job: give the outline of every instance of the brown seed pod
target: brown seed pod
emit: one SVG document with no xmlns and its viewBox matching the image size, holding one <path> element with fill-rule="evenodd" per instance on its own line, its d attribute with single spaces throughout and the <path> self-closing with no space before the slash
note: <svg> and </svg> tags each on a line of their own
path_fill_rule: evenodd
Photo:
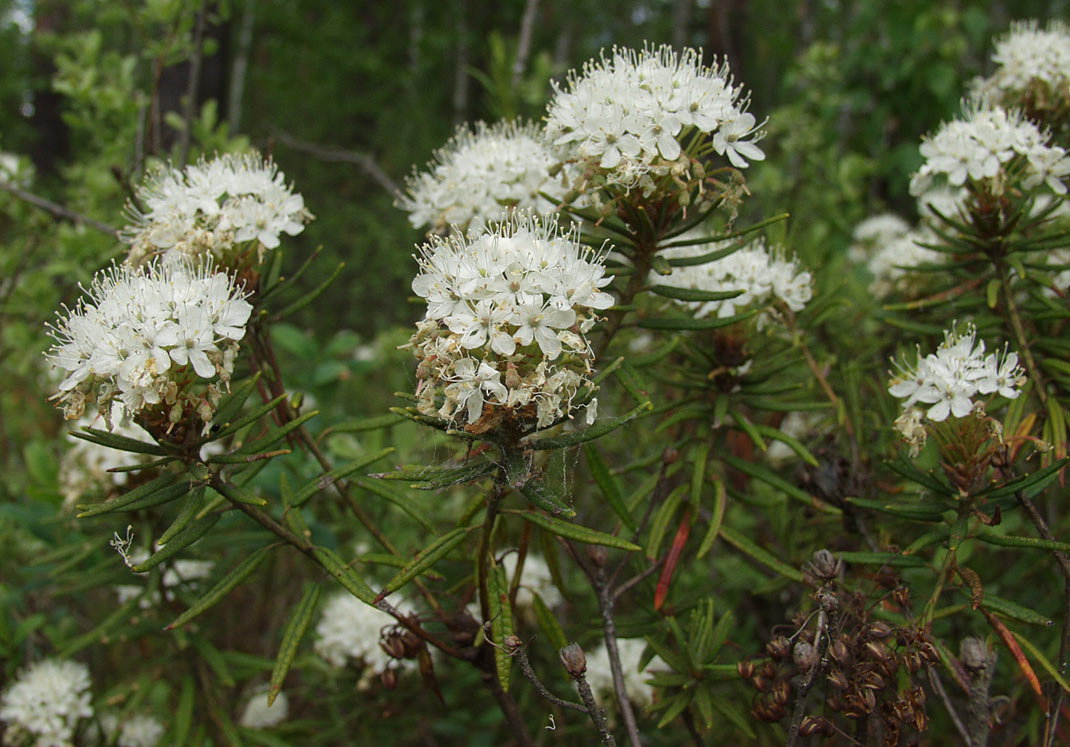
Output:
<svg viewBox="0 0 1070 747">
<path fill-rule="evenodd" d="M 785 636 L 779 635 L 771 639 L 766 646 L 766 651 L 771 658 L 777 662 L 782 661 L 791 652 L 791 643 Z"/>
<path fill-rule="evenodd" d="M 835 668 L 831 668 L 828 673 L 827 678 L 829 684 L 841 690 L 847 689 L 849 685 L 846 675 L 840 670 Z"/>
<path fill-rule="evenodd" d="M 867 641 L 863 646 L 863 648 L 866 653 L 872 660 L 882 662 L 886 660 L 890 654 L 883 644 L 877 641 Z"/>
<path fill-rule="evenodd" d="M 873 639 L 883 639 L 893 635 L 893 629 L 886 623 L 882 621 L 876 621 L 869 626 L 865 632 L 866 637 Z"/>
<path fill-rule="evenodd" d="M 909 608 L 910 596 L 909 589 L 904 586 L 899 586 L 893 593 L 893 598 L 900 608 L 905 609 Z"/>
<path fill-rule="evenodd" d="M 818 734 L 825 736 L 832 736 L 836 733 L 833 725 L 828 720 L 821 716 L 806 716 L 800 725 L 799 730 L 800 735 L 806 737 L 812 736 Z"/>
<path fill-rule="evenodd" d="M 760 670 L 760 674 L 767 679 L 772 680 L 776 678 L 776 668 L 771 661 L 765 661 Z"/>
<path fill-rule="evenodd" d="M 399 633 L 394 631 L 379 639 L 380 646 L 385 653 L 392 658 L 397 659 L 401 659 L 405 658 L 405 646 Z"/>
<path fill-rule="evenodd" d="M 737 665 L 737 671 L 742 679 L 750 679 L 754 674 L 756 670 L 756 666 L 753 660 L 746 659 L 738 662 Z"/>
<path fill-rule="evenodd" d="M 773 684 L 772 691 L 773 701 L 777 704 L 782 706 L 787 704 L 791 694 L 791 687 L 789 683 L 786 679 L 780 679 Z"/>
<path fill-rule="evenodd" d="M 840 712 L 844 710 L 845 706 L 845 702 L 841 694 L 831 693 L 826 697 L 825 704 L 828 709 L 835 712 Z"/>
<path fill-rule="evenodd" d="M 829 654 L 833 660 L 842 665 L 846 664 L 849 659 L 849 649 L 844 636 L 842 636 L 829 645 Z"/>
<path fill-rule="evenodd" d="M 767 678 L 760 674 L 754 676 L 751 681 L 753 686 L 761 693 L 767 693 L 771 690 L 773 682 L 770 678 Z"/>
<path fill-rule="evenodd" d="M 380 674 L 380 681 L 385 690 L 391 691 L 395 689 L 398 681 L 396 670 L 390 668 L 383 670 Z"/>
<path fill-rule="evenodd" d="M 885 686 L 883 678 L 875 672 L 871 671 L 860 678 L 860 686 L 865 689 L 878 691 L 882 690 Z"/>
</svg>

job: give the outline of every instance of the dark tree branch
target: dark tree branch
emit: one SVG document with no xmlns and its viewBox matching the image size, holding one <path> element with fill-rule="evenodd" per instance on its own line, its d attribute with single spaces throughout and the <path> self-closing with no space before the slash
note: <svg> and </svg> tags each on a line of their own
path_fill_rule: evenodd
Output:
<svg viewBox="0 0 1070 747">
<path fill-rule="evenodd" d="M 0 181 L 0 189 L 9 192 L 24 201 L 48 212 L 57 218 L 86 226 L 116 238 L 118 237 L 118 231 L 112 226 L 80 214 L 70 209 L 39 196 L 26 191 L 8 182 Z"/>
<path fill-rule="evenodd" d="M 303 152 L 325 161 L 349 163 L 359 166 L 377 183 L 394 198 L 400 198 L 403 193 L 398 185 L 377 163 L 373 155 L 328 146 L 324 146 L 302 140 L 284 132 L 276 130 L 273 134 L 279 143 L 298 151 Z"/>
<path fill-rule="evenodd" d="M 206 9 L 203 1 L 196 14 L 193 42 L 193 51 L 190 63 L 187 93 L 184 109 L 184 126 L 180 135 L 180 141 L 179 168 L 183 167 L 187 164 L 192 135 L 192 124 L 196 111 L 200 72 L 203 55 L 203 39 Z"/>
</svg>

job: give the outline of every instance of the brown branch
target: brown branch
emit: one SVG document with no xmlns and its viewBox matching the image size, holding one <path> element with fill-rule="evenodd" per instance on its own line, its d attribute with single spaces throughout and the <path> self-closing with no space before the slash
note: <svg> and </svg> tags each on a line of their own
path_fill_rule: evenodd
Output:
<svg viewBox="0 0 1070 747">
<path fill-rule="evenodd" d="M 966 745 L 969 747 L 970 743 L 970 737 L 966 728 L 954 707 L 945 689 L 937 671 L 931 664 L 927 669 L 929 679 L 932 689 L 937 693 L 944 705 L 956 729 Z"/>
<path fill-rule="evenodd" d="M 518 640 L 516 645 L 510 646 L 511 639 L 507 637 L 505 646 L 509 654 L 518 660 L 522 674 L 528 679 L 540 696 L 555 705 L 583 713 L 588 714 L 588 709 L 583 704 L 563 699 L 555 695 L 541 682 L 531 666 L 530 662 L 525 652 L 526 644 L 520 645 Z"/>
<path fill-rule="evenodd" d="M 306 153 L 326 162 L 339 162 L 357 165 L 367 173 L 377 183 L 394 198 L 401 198 L 404 194 L 398 185 L 378 164 L 373 156 L 369 154 L 328 146 L 320 145 L 299 139 L 282 131 L 274 130 L 273 135 L 279 143 L 298 151 Z"/>
<path fill-rule="evenodd" d="M 594 582 L 603 623 L 604 638 L 613 678 L 616 695 L 631 747 L 640 747 L 641 743 L 636 720 L 625 686 L 617 639 L 617 635 L 613 613 L 614 599 L 611 594 L 603 566 L 599 565 L 596 570 Z"/>
<path fill-rule="evenodd" d="M 184 115 L 184 126 L 180 134 L 180 144 L 179 167 L 183 168 L 187 164 L 192 136 L 192 125 L 195 114 L 198 93 L 200 72 L 203 55 L 203 39 L 206 9 L 203 1 L 196 15 L 194 31 L 193 45 Z"/>
<path fill-rule="evenodd" d="M 86 226 L 116 238 L 118 237 L 118 230 L 105 223 L 83 215 L 59 204 L 24 190 L 8 182 L 0 180 L 0 189 L 8 192 L 22 200 L 51 214 L 57 218 Z"/>
</svg>

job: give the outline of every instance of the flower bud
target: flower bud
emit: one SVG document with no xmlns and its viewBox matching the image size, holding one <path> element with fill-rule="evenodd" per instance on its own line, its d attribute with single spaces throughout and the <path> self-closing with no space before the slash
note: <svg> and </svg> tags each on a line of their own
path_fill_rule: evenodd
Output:
<svg viewBox="0 0 1070 747">
<path fill-rule="evenodd" d="M 564 667 L 571 677 L 579 679 L 586 671 L 587 665 L 585 654 L 578 643 L 574 642 L 559 650 L 560 659 Z"/>
</svg>

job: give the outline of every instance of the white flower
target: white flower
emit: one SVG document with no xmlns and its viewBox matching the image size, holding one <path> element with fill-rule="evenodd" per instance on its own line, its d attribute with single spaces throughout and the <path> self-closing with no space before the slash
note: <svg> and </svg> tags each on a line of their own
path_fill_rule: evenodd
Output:
<svg viewBox="0 0 1070 747">
<path fill-rule="evenodd" d="M 543 192 L 556 195 L 560 190 L 549 175 L 554 160 L 539 128 L 533 124 L 519 121 L 502 121 L 490 126 L 477 121 L 474 131 L 467 125 L 461 125 L 451 139 L 434 154 L 434 159 L 423 172 L 415 172 L 406 180 L 407 194 L 399 199 L 398 205 L 408 212 L 410 221 L 415 228 L 428 228 L 431 232 L 444 233 L 453 225 L 462 230 L 478 229 L 487 222 L 506 219 L 514 209 L 531 210 L 547 213 L 553 211 L 553 205 L 538 193 Z"/>
<path fill-rule="evenodd" d="M 165 729 L 161 723 L 150 715 L 141 713 L 132 715 L 120 723 L 119 719 L 115 714 L 109 713 L 100 717 L 101 726 L 108 740 L 113 740 L 117 731 L 119 736 L 115 743 L 119 747 L 156 747 L 164 733 Z"/>
<path fill-rule="evenodd" d="M 893 375 L 889 391 L 896 398 L 904 399 L 904 406 L 909 412 L 915 403 L 930 405 L 924 415 L 931 421 L 940 422 L 952 415 L 957 418 L 966 417 L 977 405 L 972 398 L 978 394 L 990 394 L 996 392 L 1007 398 L 1016 398 L 1025 380 L 1016 353 L 1008 353 L 1006 348 L 999 354 L 985 355 L 985 342 L 976 340 L 976 330 L 971 324 L 960 330 L 954 327 L 945 333 L 944 341 L 935 352 L 919 358 L 914 365 L 897 364 L 898 372 Z M 903 432 L 913 432 L 917 426 L 917 418 L 912 416 L 896 426 Z"/>
<path fill-rule="evenodd" d="M 1019 106 L 1026 102 L 1022 99 L 1035 87 L 1042 86 L 1045 94 L 1052 97 L 1067 96 L 1067 87 L 1070 83 L 1070 30 L 1063 22 L 1052 21 L 1042 30 L 1035 20 L 1013 23 L 1010 30 L 995 41 L 992 60 L 998 65 L 993 75 L 986 79 L 975 81 L 973 85 L 977 94 L 997 104 Z"/>
<path fill-rule="evenodd" d="M 654 688 L 644 680 L 643 672 L 650 669 L 668 669 L 661 657 L 654 656 L 643 671 L 639 671 L 639 663 L 646 645 L 645 640 L 618 638 L 617 643 L 625 689 L 633 703 L 642 707 L 650 704 L 653 700 Z M 606 645 L 603 643 L 591 653 L 586 655 L 587 666 L 586 679 L 594 694 L 600 698 L 602 706 L 616 702 L 615 688 Z"/>
<path fill-rule="evenodd" d="M 322 616 L 316 627 L 314 649 L 321 657 L 334 667 L 343 667 L 352 662 L 365 668 L 368 677 L 398 665 L 398 661 L 390 657 L 379 644 L 382 634 L 396 626 L 397 622 L 392 616 L 355 598 L 350 594 L 343 592 L 332 596 L 324 603 Z M 414 662 L 403 659 L 402 666 L 412 666 Z"/>
<path fill-rule="evenodd" d="M 812 280 L 810 272 L 802 269 L 794 258 L 789 259 L 780 247 L 770 249 L 761 237 L 724 258 L 701 264 L 676 267 L 668 278 L 651 275 L 651 282 L 710 292 L 742 291 L 741 295 L 732 298 L 712 301 L 681 301 L 680 303 L 693 310 L 696 319 L 714 315 L 723 318 L 740 313 L 749 306 L 769 303 L 774 299 L 780 299 L 793 311 L 801 311 L 812 296 Z M 668 259 L 698 257 L 729 246 L 729 242 L 711 242 L 666 249 L 661 254 Z M 680 240 L 688 240 L 691 234 L 685 234 Z"/>
<path fill-rule="evenodd" d="M 420 249 L 420 272 L 411 285 L 415 293 L 427 300 L 427 313 L 409 343 L 420 363 L 417 369 L 419 405 L 422 412 L 473 426 L 483 417 L 485 408 L 518 418 L 537 419 L 540 427 L 571 413 L 571 402 L 581 388 L 591 390 L 589 375 L 593 356 L 585 337 L 600 310 L 614 303 L 611 295 L 602 290 L 612 279 L 604 274 L 603 255 L 578 244 L 576 231 L 560 233 L 555 220 L 518 212 L 509 220 L 448 238 L 434 237 Z"/>
<path fill-rule="evenodd" d="M 889 213 L 883 213 L 865 219 L 855 227 L 852 233 L 852 243 L 848 251 L 848 258 L 853 262 L 859 263 L 864 262 L 875 252 L 888 242 L 904 235 L 910 230 L 909 224 L 897 215 Z"/>
<path fill-rule="evenodd" d="M 136 270 L 126 266 L 110 268 L 98 274 L 89 289 L 89 300 L 81 299 L 73 311 L 67 308 L 52 331 L 55 343 L 46 355 L 54 367 L 67 371 L 56 398 L 63 404 L 68 418 L 80 418 L 85 401 L 96 396 L 101 414 L 112 416 L 112 403 L 120 402 L 127 417 L 133 417 L 155 408 L 161 422 L 187 410 L 201 413 L 212 411 L 210 400 L 219 395 L 208 382 L 218 374 L 224 383 L 229 380 L 235 354 L 252 308 L 227 274 L 214 272 L 210 261 L 196 267 L 185 261 L 166 264 L 154 263 Z M 208 387 L 207 393 L 193 386 L 199 377 Z"/>
<path fill-rule="evenodd" d="M 267 702 L 268 697 L 266 688 L 257 692 L 246 702 L 239 719 L 239 724 L 244 727 L 252 729 L 265 729 L 273 727 L 285 720 L 289 714 L 289 702 L 285 692 L 279 692 L 270 707 Z"/>
<path fill-rule="evenodd" d="M 887 238 L 876 250 L 868 260 L 867 266 L 874 279 L 869 287 L 870 292 L 879 297 L 887 295 L 902 287 L 911 276 L 910 270 L 926 263 L 938 263 L 946 258 L 939 252 L 928 248 L 922 244 L 934 244 L 940 240 L 931 230 L 924 226 L 917 229 L 911 229 L 897 236 Z"/>
<path fill-rule="evenodd" d="M 571 71 L 565 88 L 557 86 L 546 117 L 546 133 L 559 160 L 589 165 L 600 170 L 609 184 L 619 184 L 627 189 L 639 185 L 647 195 L 655 189 L 655 178 L 668 175 L 679 162 L 686 166 L 690 157 L 701 157 L 713 152 L 726 157 L 736 168 L 745 168 L 749 160 L 763 160 L 764 154 L 755 143 L 762 137 L 761 125 L 746 111 L 749 101 L 742 93 L 742 86 L 734 86 L 726 62 L 709 67 L 702 66 L 700 52 L 687 48 L 679 55 L 667 45 L 656 48 L 646 47 L 641 51 L 614 48 L 610 56 L 586 63 L 581 74 Z M 682 152 L 698 132 L 702 134 L 688 154 Z"/>
<path fill-rule="evenodd" d="M 911 178 L 910 193 L 919 197 L 934 186 L 961 187 L 969 183 L 979 183 L 996 196 L 1004 193 L 1009 173 L 1021 173 L 1023 188 L 1030 189 L 1042 183 L 1058 195 L 1066 192 L 1063 180 L 1070 175 L 1070 159 L 1063 148 L 1049 143 L 1051 137 L 1016 112 L 974 102 L 964 104 L 963 118 L 943 123 L 936 133 L 924 138 L 919 150 L 925 160 L 922 166 Z M 1011 169 L 1012 161 L 1019 168 Z"/>
<path fill-rule="evenodd" d="M 89 689 L 91 684 L 88 668 L 77 662 L 54 659 L 47 659 L 31 664 L 0 697 L 0 721 L 6 722 L 5 743 L 18 744 L 19 735 L 27 735 L 37 747 L 71 747 L 80 721 L 93 715 Z"/>
<path fill-rule="evenodd" d="M 157 171 L 136 192 L 143 209 L 128 207 L 131 224 L 120 232 L 121 238 L 131 246 L 127 263 L 140 265 L 159 255 L 170 257 L 213 258 L 226 265 L 231 264 L 250 242 L 258 242 L 258 252 L 278 247 L 281 234 L 297 235 L 312 217 L 306 209 L 301 195 L 285 184 L 285 177 L 271 160 L 264 160 L 257 154 L 241 155 L 226 154 L 211 160 L 204 159 L 181 170 L 168 166 Z"/>
</svg>

